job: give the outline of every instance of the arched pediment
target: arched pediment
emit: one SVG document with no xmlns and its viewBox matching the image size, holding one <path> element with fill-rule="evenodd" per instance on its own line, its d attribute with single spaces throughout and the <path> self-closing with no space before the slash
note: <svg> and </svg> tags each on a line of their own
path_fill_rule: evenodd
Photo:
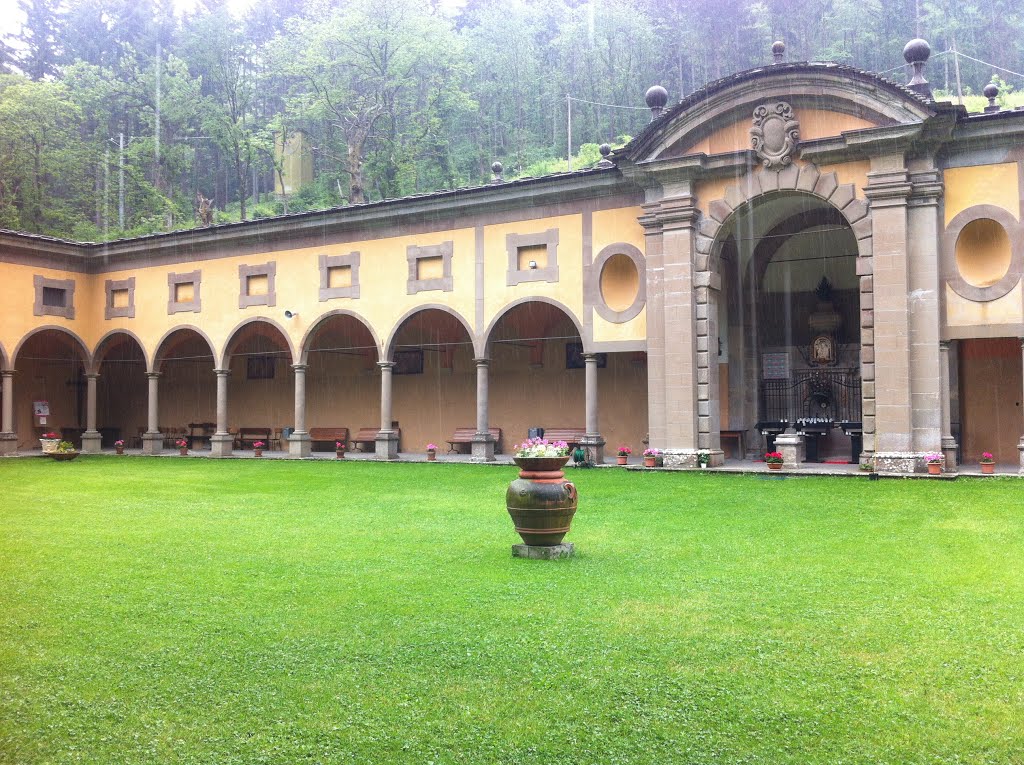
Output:
<svg viewBox="0 0 1024 765">
<path fill-rule="evenodd" d="M 751 130 L 756 109 L 783 103 L 789 106 L 799 127 L 801 142 L 841 135 L 847 131 L 921 123 L 936 113 L 932 104 L 917 94 L 878 75 L 842 65 L 801 63 L 776 65 L 748 71 L 711 83 L 667 110 L 618 153 L 634 163 L 675 158 L 697 153 L 712 154 L 751 149 Z"/>
</svg>

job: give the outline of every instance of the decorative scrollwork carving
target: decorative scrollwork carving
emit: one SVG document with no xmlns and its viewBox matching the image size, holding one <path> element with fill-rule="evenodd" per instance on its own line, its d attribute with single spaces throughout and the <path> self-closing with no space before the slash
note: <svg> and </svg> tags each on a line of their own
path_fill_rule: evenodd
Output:
<svg viewBox="0 0 1024 765">
<path fill-rule="evenodd" d="M 762 104 L 753 111 L 753 125 L 750 132 L 752 146 L 766 169 L 781 169 L 792 163 L 793 157 L 797 153 L 799 141 L 799 123 L 795 116 L 792 108 L 787 102 L 778 102 L 771 104 Z"/>
</svg>

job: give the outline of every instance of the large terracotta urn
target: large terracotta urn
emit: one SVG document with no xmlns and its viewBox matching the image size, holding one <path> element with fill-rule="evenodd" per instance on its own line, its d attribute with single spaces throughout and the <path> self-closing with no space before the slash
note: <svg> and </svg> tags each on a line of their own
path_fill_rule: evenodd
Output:
<svg viewBox="0 0 1024 765">
<path fill-rule="evenodd" d="M 559 545 L 568 531 L 577 508 L 578 498 L 575 485 L 565 479 L 562 469 L 569 459 L 565 457 L 514 458 L 516 465 L 520 468 L 519 477 L 510 484 L 506 496 L 506 505 L 517 531 L 526 545 L 535 546 L 552 546 Z"/>
</svg>

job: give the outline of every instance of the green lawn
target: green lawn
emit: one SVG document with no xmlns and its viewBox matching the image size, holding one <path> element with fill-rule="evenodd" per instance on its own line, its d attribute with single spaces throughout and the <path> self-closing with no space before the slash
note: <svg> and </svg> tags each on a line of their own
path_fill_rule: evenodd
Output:
<svg viewBox="0 0 1024 765">
<path fill-rule="evenodd" d="M 61 465 L 40 459 L 0 460 L 0 763 L 546 763 L 1018 763 L 1024 761 L 1024 517 L 1018 480 L 889 481 L 570 470 L 580 489 L 581 508 L 568 539 L 579 547 L 571 561 L 529 561 L 510 557 L 516 538 L 502 501 L 514 469 L 453 465 L 92 457 Z"/>
</svg>

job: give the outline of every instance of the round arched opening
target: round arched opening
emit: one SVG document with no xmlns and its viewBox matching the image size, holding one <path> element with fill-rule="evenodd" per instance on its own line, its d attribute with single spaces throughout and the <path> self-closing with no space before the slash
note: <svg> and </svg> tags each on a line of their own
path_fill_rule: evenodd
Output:
<svg viewBox="0 0 1024 765">
<path fill-rule="evenodd" d="M 1012 249 L 1009 237 L 1005 229 L 996 221 L 985 218 L 972 221 L 965 226 L 958 237 L 955 250 L 957 267 L 962 277 L 969 285 L 980 288 L 989 287 L 1002 279 L 1010 268 L 1012 257 Z"/>
<path fill-rule="evenodd" d="M 87 409 L 86 353 L 80 340 L 66 331 L 58 329 L 44 329 L 25 339 L 15 351 L 12 365 L 18 372 L 12 403 L 19 450 L 40 448 L 38 438 L 42 433 L 55 432 L 81 449 L 81 437 L 86 427 Z M 35 414 L 38 403 L 42 403 L 47 411 L 45 422 Z"/>
<path fill-rule="evenodd" d="M 193 449 L 209 448 L 209 439 L 215 430 L 216 414 L 216 382 L 214 371 L 216 364 L 213 349 L 205 336 L 193 328 L 183 327 L 174 330 L 162 340 L 155 355 L 155 370 L 160 372 L 158 401 L 157 424 L 165 447 L 172 447 L 178 438 L 188 438 Z"/>
<path fill-rule="evenodd" d="M 126 332 L 114 332 L 106 337 L 96 349 L 95 364 L 99 377 L 97 381 L 97 428 L 101 436 L 101 447 L 113 449 L 115 440 L 122 439 L 129 448 L 140 448 L 147 423 L 147 408 L 148 396 L 145 353 L 136 338 Z"/>
<path fill-rule="evenodd" d="M 235 434 L 234 446 L 247 451 L 255 441 L 263 441 L 271 451 L 282 450 L 284 430 L 291 425 L 294 415 L 294 376 L 291 368 L 292 358 L 288 340 L 280 328 L 270 321 L 256 320 L 245 323 L 236 329 L 225 345 L 224 365 L 231 373 L 228 379 L 228 432 Z"/>
</svg>

